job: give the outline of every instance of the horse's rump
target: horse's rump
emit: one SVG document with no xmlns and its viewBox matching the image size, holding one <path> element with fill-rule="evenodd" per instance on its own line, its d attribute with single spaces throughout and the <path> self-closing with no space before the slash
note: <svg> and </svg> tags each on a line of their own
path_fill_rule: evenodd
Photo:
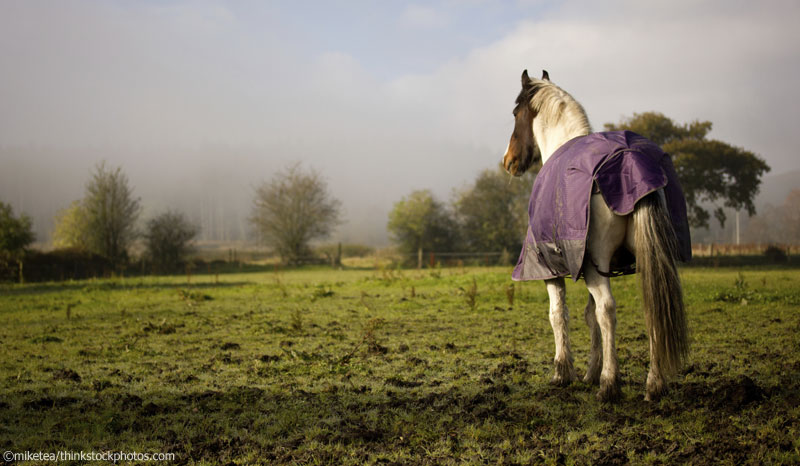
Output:
<svg viewBox="0 0 800 466">
<path fill-rule="evenodd" d="M 597 185 L 610 209 L 619 215 L 630 215 L 639 199 L 663 187 L 670 218 L 678 240 L 679 259 L 686 262 L 691 256 L 690 238 L 684 197 L 670 157 L 651 141 L 631 131 L 616 131 L 590 134 L 572 139 L 559 148 L 542 167 L 533 186 L 529 208 L 529 224 L 524 246 L 512 276 L 513 280 L 530 280 L 547 279 L 571 275 L 575 281 L 579 278 L 584 258 L 589 221 L 589 203 L 593 186 Z M 611 272 L 626 270 L 634 264 L 633 256 L 620 256 L 622 260 L 614 263 Z"/>
</svg>

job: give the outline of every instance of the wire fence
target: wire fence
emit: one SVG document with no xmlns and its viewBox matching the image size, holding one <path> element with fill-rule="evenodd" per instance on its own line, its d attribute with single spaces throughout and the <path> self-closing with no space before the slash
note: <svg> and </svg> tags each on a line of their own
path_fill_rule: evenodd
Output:
<svg viewBox="0 0 800 466">
<path fill-rule="evenodd" d="M 386 250 L 362 257 L 343 257 L 338 254 L 315 255 L 296 258 L 287 263 L 274 256 L 269 259 L 251 262 L 246 259 L 246 254 L 231 254 L 229 260 L 217 259 L 209 261 L 199 259 L 191 260 L 171 273 L 186 273 L 187 277 L 194 275 L 218 275 L 222 273 L 258 271 L 306 266 L 354 267 L 358 268 L 383 267 L 424 268 L 476 266 L 510 266 L 516 264 L 517 254 L 507 251 L 466 252 L 462 251 L 419 251 L 415 254 Z M 51 262 L 40 259 L 33 261 L 0 261 L 0 282 L 31 282 L 77 280 L 84 279 L 150 275 L 155 272 L 144 260 L 116 267 L 101 259 L 87 260 L 80 257 L 64 258 Z M 754 265 L 770 263 L 796 264 L 800 255 L 800 244 L 719 244 L 713 243 L 699 244 L 695 243 L 692 249 L 695 264 L 699 266 L 708 265 L 714 266 L 726 264 Z"/>
</svg>

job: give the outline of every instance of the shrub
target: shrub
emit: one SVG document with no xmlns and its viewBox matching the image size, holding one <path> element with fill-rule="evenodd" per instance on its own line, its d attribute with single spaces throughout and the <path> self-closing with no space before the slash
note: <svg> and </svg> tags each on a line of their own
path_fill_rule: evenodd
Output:
<svg viewBox="0 0 800 466">
<path fill-rule="evenodd" d="M 49 252 L 30 251 L 24 256 L 22 269 L 25 282 L 31 282 L 54 281 L 108 276 L 115 270 L 111 261 L 97 254 L 76 248 L 54 250 Z M 0 281 L 17 281 L 19 277 L 19 266 L 15 263 L 0 264 Z"/>
<path fill-rule="evenodd" d="M 178 212 L 168 211 L 148 221 L 145 235 L 147 251 L 146 255 L 151 262 L 155 272 L 175 272 L 184 262 L 186 257 L 192 250 L 190 243 L 198 232 L 198 228 L 190 223 L 183 214 Z"/>
<path fill-rule="evenodd" d="M 784 263 L 788 262 L 788 256 L 785 251 L 781 248 L 777 246 L 773 245 L 769 245 L 764 252 L 764 255 L 770 263 Z"/>
</svg>

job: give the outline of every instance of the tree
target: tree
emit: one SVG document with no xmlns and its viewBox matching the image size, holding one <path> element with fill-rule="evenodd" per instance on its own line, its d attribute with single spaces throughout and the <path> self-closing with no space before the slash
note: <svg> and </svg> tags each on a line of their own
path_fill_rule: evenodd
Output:
<svg viewBox="0 0 800 466">
<path fill-rule="evenodd" d="M 389 215 L 388 229 L 394 242 L 398 244 L 401 251 L 409 254 L 416 253 L 421 249 L 431 251 L 448 251 L 454 248 L 458 239 L 458 225 L 451 214 L 442 203 L 437 200 L 429 190 L 420 190 L 413 192 L 408 196 L 395 203 L 393 208 Z"/>
<path fill-rule="evenodd" d="M 88 236 L 86 243 L 91 251 L 95 252 L 109 259 L 113 264 L 117 265 L 127 260 L 127 251 L 132 242 L 136 237 L 135 225 L 140 211 L 140 203 L 138 198 L 134 198 L 132 190 L 129 186 L 127 177 L 121 170 L 121 166 L 114 169 L 107 168 L 105 162 L 101 162 L 96 167 L 91 179 L 86 186 L 86 193 L 82 203 L 86 216 L 86 231 Z"/>
<path fill-rule="evenodd" d="M 708 227 L 709 213 L 702 204 L 712 203 L 715 207 L 713 213 L 720 225 L 724 225 L 726 218 L 723 207 L 747 211 L 750 216 L 755 213 L 754 199 L 759 189 L 762 175 L 771 169 L 762 158 L 750 151 L 716 140 L 705 138 L 712 127 L 712 123 L 697 121 L 680 126 L 661 113 L 645 112 L 623 120 L 619 124 L 607 123 L 604 128 L 609 131 L 627 129 L 640 134 L 650 139 L 672 155 L 675 168 L 686 198 L 690 224 L 695 227 Z"/>
<path fill-rule="evenodd" d="M 256 191 L 250 221 L 264 242 L 275 249 L 285 263 L 295 264 L 303 257 L 310 255 L 310 241 L 326 238 L 340 222 L 340 201 L 332 197 L 328 191 L 327 184 L 320 174 L 312 169 L 304 171 L 300 165 L 296 164 L 276 174 L 270 181 L 259 186 Z"/>
<path fill-rule="evenodd" d="M 34 241 L 35 236 L 32 230 L 32 223 L 30 217 L 24 214 L 20 214 L 17 218 L 13 213 L 13 209 L 10 205 L 0 201 L 0 255 L 7 259 L 19 260 L 27 248 Z"/>
<path fill-rule="evenodd" d="M 197 227 L 189 222 L 181 212 L 167 211 L 149 220 L 146 227 L 145 238 L 147 255 L 157 272 L 175 271 L 192 249 L 190 242 L 195 238 L 199 231 Z"/>
<path fill-rule="evenodd" d="M 461 229 L 464 243 L 467 249 L 474 252 L 506 250 L 507 251 L 518 251 L 522 245 L 528 222 L 527 210 L 534 174 L 526 175 L 521 179 L 510 179 L 502 166 L 494 170 L 487 169 L 480 173 L 473 186 L 457 194 L 454 204 L 457 218 Z"/>
<path fill-rule="evenodd" d="M 88 240 L 89 236 L 88 225 L 88 215 L 86 210 L 81 201 L 77 200 L 71 203 L 70 206 L 58 212 L 55 219 L 55 227 L 52 237 L 53 247 L 57 249 L 75 248 L 85 250 L 89 250 Z"/>
</svg>

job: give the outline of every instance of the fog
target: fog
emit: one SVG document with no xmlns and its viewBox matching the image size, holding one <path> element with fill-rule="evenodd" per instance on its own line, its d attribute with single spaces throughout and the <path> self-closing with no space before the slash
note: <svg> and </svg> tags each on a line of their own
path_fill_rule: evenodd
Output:
<svg viewBox="0 0 800 466">
<path fill-rule="evenodd" d="M 800 7 L 793 1 L 735 2 L 567 2 L 551 5 L 540 2 L 478 2 L 445 0 L 421 5 L 399 2 L 350 2 L 344 5 L 309 2 L 123 1 L 3 1 L 0 10 L 0 199 L 31 215 L 40 241 L 48 241 L 54 214 L 82 195 L 91 170 L 101 160 L 123 168 L 143 206 L 143 220 L 167 208 L 181 209 L 203 228 L 202 239 L 246 239 L 253 188 L 296 161 L 321 172 L 344 208 L 344 223 L 330 240 L 386 245 L 385 224 L 391 204 L 415 189 L 431 188 L 442 200 L 499 161 L 512 129 L 511 111 L 522 69 L 548 69 L 553 80 L 574 95 L 586 108 L 595 130 L 634 112 L 657 110 L 680 122 L 711 120 L 715 126 L 710 136 L 759 153 L 778 174 L 800 167 L 795 154 L 800 138 L 795 126 L 800 119 L 800 93 L 797 89 Z"/>
</svg>

